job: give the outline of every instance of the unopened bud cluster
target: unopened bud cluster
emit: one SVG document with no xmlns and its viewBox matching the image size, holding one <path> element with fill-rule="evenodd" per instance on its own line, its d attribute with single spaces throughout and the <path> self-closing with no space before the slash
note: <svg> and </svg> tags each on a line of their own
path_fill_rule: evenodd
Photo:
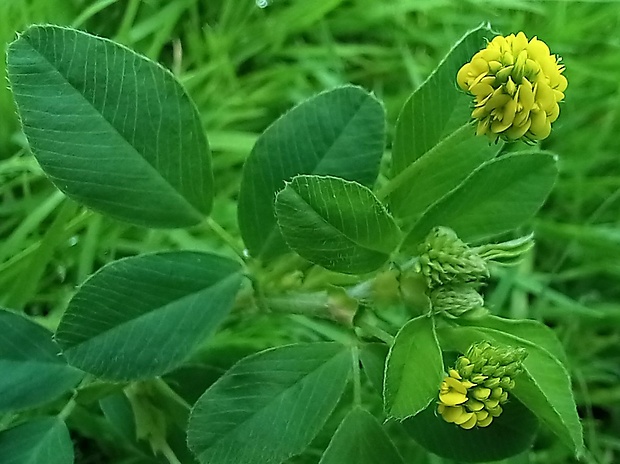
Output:
<svg viewBox="0 0 620 464">
<path fill-rule="evenodd" d="M 454 367 L 444 379 L 440 385 L 438 406 L 437 411 L 445 421 L 455 424 L 467 430 L 477 427 L 487 427 L 492 423 L 493 419 L 500 416 L 503 411 L 502 405 L 508 401 L 510 391 L 515 385 L 515 379 L 522 371 L 522 363 L 526 356 L 525 349 L 503 348 L 494 346 L 487 342 L 472 345 L 465 356 L 459 357 Z"/>
<path fill-rule="evenodd" d="M 465 243 L 459 239 L 454 231 L 446 227 L 436 227 L 429 234 L 420 248 L 420 253 L 417 270 L 425 276 L 429 288 L 434 288 L 442 285 L 471 283 L 487 278 L 489 274 L 487 263 Z"/>
<path fill-rule="evenodd" d="M 462 241 L 452 229 L 445 227 L 436 227 L 429 233 L 419 249 L 420 255 L 415 268 L 425 279 L 433 311 L 453 317 L 465 316 L 475 318 L 486 314 L 483 297 L 478 291 L 480 287 L 489 276 L 489 262 L 507 265 L 516 264 L 533 245 L 532 235 L 497 244 L 488 244 L 472 248 Z"/>
<path fill-rule="evenodd" d="M 425 241 L 420 247 L 420 254 L 416 269 L 425 277 L 433 310 L 455 317 L 469 313 L 483 307 L 484 300 L 477 290 L 479 286 L 489 275 L 488 263 L 464 242 L 460 240 L 454 231 L 445 227 L 436 227 L 430 232 Z"/>
</svg>

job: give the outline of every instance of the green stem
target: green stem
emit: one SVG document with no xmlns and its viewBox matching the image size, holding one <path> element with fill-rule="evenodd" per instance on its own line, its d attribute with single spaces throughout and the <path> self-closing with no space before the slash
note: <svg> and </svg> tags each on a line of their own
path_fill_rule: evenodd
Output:
<svg viewBox="0 0 620 464">
<path fill-rule="evenodd" d="M 362 406 L 362 401 L 361 390 L 362 392 L 361 381 L 360 363 L 359 354 L 359 346 L 353 346 L 351 351 L 352 355 L 353 379 L 353 394 L 354 402 L 355 406 Z"/>
<path fill-rule="evenodd" d="M 391 194 L 400 187 L 410 182 L 410 178 L 418 172 L 420 168 L 418 162 L 413 162 L 395 176 L 383 187 L 377 193 L 377 198 L 380 200 L 384 200 Z M 418 160 L 423 159 L 432 159 L 434 151 L 442 150 L 445 146 L 449 146 L 450 139 L 461 135 L 464 126 L 462 126 L 457 130 L 455 131 L 424 154 L 423 153 L 423 158 L 418 158 Z"/>
<path fill-rule="evenodd" d="M 247 257 L 243 248 L 240 246 L 238 244 L 234 237 L 230 234 L 220 225 L 212 218 L 208 216 L 206 222 L 210 229 L 223 241 L 243 260 L 247 260 Z"/>
<path fill-rule="evenodd" d="M 9 413 L 0 417 L 0 431 L 7 429 L 11 424 L 13 421 L 17 416 L 16 414 Z"/>
<path fill-rule="evenodd" d="M 373 325 L 367 323 L 363 321 L 358 321 L 357 326 L 365 333 L 383 341 L 388 345 L 391 346 L 394 342 L 395 337 L 387 332 Z"/>
<path fill-rule="evenodd" d="M 161 378 L 155 378 L 155 384 L 160 392 L 164 395 L 172 399 L 176 403 L 186 410 L 191 410 L 192 406 L 173 389 Z"/>
<path fill-rule="evenodd" d="M 316 317 L 332 319 L 331 315 L 329 311 L 327 292 L 314 292 L 312 293 L 301 293 L 272 297 L 266 297 L 264 301 L 267 307 L 272 311 L 278 313 L 299 314 Z"/>
<path fill-rule="evenodd" d="M 76 401 L 77 390 L 58 414 L 58 418 L 64 421 L 70 416 L 77 404 Z"/>
<path fill-rule="evenodd" d="M 182 464 L 168 444 L 169 443 L 165 443 L 162 447 L 161 450 L 164 455 L 170 464 Z"/>
</svg>

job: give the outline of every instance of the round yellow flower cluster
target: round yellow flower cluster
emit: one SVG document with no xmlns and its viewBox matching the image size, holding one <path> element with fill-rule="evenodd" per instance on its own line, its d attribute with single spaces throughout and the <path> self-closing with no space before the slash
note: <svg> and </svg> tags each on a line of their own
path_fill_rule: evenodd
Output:
<svg viewBox="0 0 620 464">
<path fill-rule="evenodd" d="M 567 86 L 567 79 L 562 74 L 564 66 L 560 64 L 560 57 L 551 54 L 547 45 L 535 37 L 529 41 L 522 31 L 516 35 L 512 34 L 506 37 L 496 36 L 485 49 L 476 53 L 470 62 L 466 64 L 458 71 L 457 82 L 460 87 L 475 97 L 475 107 L 471 116 L 478 121 L 477 135 L 486 135 L 495 140 L 502 138 L 506 140 L 514 140 L 522 138 L 532 141 L 545 139 L 550 133 L 552 124 L 559 116 L 559 102 L 564 99 L 564 92 Z"/>
<path fill-rule="evenodd" d="M 522 362 L 526 355 L 525 351 L 521 349 L 497 348 L 486 342 L 471 347 L 466 356 L 461 356 L 457 361 L 455 368 L 449 370 L 449 375 L 443 379 L 439 391 L 438 412 L 446 422 L 453 423 L 467 430 L 477 427 L 487 427 L 492 423 L 493 419 L 500 416 L 503 410 L 501 405 L 508 401 L 509 392 L 515 385 L 514 377 L 522 371 Z"/>
</svg>

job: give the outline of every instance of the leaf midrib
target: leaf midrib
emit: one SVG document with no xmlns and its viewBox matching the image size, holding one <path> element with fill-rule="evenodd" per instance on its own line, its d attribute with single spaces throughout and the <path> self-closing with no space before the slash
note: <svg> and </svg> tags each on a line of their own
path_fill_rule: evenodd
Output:
<svg viewBox="0 0 620 464">
<path fill-rule="evenodd" d="M 338 352 L 322 363 L 316 368 L 304 375 L 296 382 L 288 386 L 266 403 L 265 406 L 253 412 L 242 421 L 238 423 L 232 428 L 228 430 L 226 434 L 222 434 L 215 439 L 212 444 L 200 453 L 200 457 L 202 457 L 218 444 L 230 436 L 236 434 L 239 429 L 252 420 L 263 411 L 271 407 L 272 404 L 281 399 L 279 398 L 288 392 L 288 391 L 325 368 L 332 363 L 337 364 L 333 361 L 337 358 L 344 356 L 347 352 L 343 350 Z M 217 385 L 218 381 L 213 386 Z"/>
<path fill-rule="evenodd" d="M 323 224 L 327 225 L 329 229 L 336 231 L 339 235 L 345 238 L 348 242 L 353 244 L 353 245 L 368 251 L 377 252 L 389 256 L 389 254 L 382 250 L 376 249 L 368 245 L 360 243 L 355 240 L 347 235 L 342 231 L 332 224 L 325 218 L 318 213 L 296 190 L 291 187 L 291 191 L 308 206 L 310 211 L 317 217 L 320 219 Z M 279 195 L 285 190 L 281 190 L 276 197 L 276 204 Z M 280 222 L 276 213 L 276 222 L 279 226 Z M 287 188 L 291 186 L 289 185 Z"/>
<path fill-rule="evenodd" d="M 198 218 L 202 220 L 203 216 L 199 209 L 192 204 L 188 199 L 141 154 L 130 142 L 94 105 L 88 98 L 84 95 L 69 81 L 65 75 L 60 72 L 50 60 L 38 50 L 30 40 L 34 40 L 28 33 L 39 28 L 44 29 L 50 29 L 49 27 L 33 26 L 30 30 L 26 31 L 20 38 L 30 46 L 31 50 L 44 60 L 57 75 L 61 76 L 65 83 L 74 90 L 75 94 L 79 95 L 102 120 L 118 135 L 138 158 L 143 161 L 146 166 L 177 196 L 181 198 L 189 207 L 190 212 Z M 137 53 L 126 49 L 131 53 L 133 53 L 141 59 L 146 59 L 151 64 L 156 66 L 165 73 L 168 72 L 157 63 Z M 92 39 L 91 36 L 80 31 L 73 31 L 63 28 L 67 32 L 73 32 L 76 36 L 80 35 L 87 36 L 88 41 Z M 98 38 L 115 47 L 121 47 L 124 51 L 125 48 L 108 39 L 102 38 Z"/>
<path fill-rule="evenodd" d="M 134 318 L 128 319 L 101 332 L 93 336 L 71 345 L 68 347 L 62 347 L 62 351 L 66 353 L 80 346 L 91 343 L 103 337 L 107 337 L 112 333 L 122 330 L 126 325 L 135 324 L 141 319 L 146 318 L 158 311 L 170 311 L 177 308 L 177 305 L 181 303 L 185 300 L 206 292 L 210 292 L 226 285 L 231 280 L 241 276 L 241 271 L 236 271 L 224 277 L 213 284 L 198 291 L 189 293 L 180 298 L 174 299 L 161 306 L 149 310 Z"/>
</svg>

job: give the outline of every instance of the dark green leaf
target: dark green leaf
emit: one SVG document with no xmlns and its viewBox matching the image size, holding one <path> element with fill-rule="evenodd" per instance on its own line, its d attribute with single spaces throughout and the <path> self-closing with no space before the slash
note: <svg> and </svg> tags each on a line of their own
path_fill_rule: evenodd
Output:
<svg viewBox="0 0 620 464">
<path fill-rule="evenodd" d="M 72 442 L 66 426 L 62 420 L 54 417 L 44 417 L 35 419 L 0 433 L 0 462 L 4 464 L 72 464 L 74 460 L 74 454 Z"/>
<path fill-rule="evenodd" d="M 400 329 L 388 355 L 385 374 L 384 397 L 385 409 L 389 417 L 403 419 L 413 416 L 425 408 L 438 393 L 438 388 L 444 375 L 444 370 L 441 352 L 435 332 L 434 322 L 433 318 L 423 315 L 411 320 Z"/>
<path fill-rule="evenodd" d="M 444 421 L 436 412 L 436 404 L 432 403 L 423 411 L 414 417 L 404 421 L 403 426 L 412 438 L 431 452 L 440 456 L 460 462 L 483 462 L 500 460 L 517 454 L 531 447 L 538 431 L 538 422 L 536 418 L 526 407 L 513 397 L 510 401 L 503 405 L 503 413 L 493 421 L 489 427 L 483 428 L 476 427 L 470 430 L 465 430 L 456 425 Z"/>
<path fill-rule="evenodd" d="M 391 252 L 397 247 L 400 239 L 400 232 L 393 219 L 369 189 L 357 183 L 333 177 L 297 176 L 277 195 L 275 207 L 280 230 L 287 244 L 300 255 L 309 261 L 331 270 L 346 273 L 366 273 L 377 269 L 387 261 Z"/>
<path fill-rule="evenodd" d="M 246 245 L 252 255 L 267 260 L 287 250 L 276 223 L 274 204 L 276 193 L 285 187 L 285 182 L 300 174 L 332 175 L 371 186 L 376 179 L 385 143 L 385 116 L 383 107 L 377 99 L 360 88 L 347 86 L 323 93 L 302 103 L 280 118 L 265 131 L 258 140 L 244 166 L 239 202 L 239 225 Z"/>
<path fill-rule="evenodd" d="M 534 150 L 529 152 L 510 154 L 488 162 L 484 164 L 470 175 L 462 184 L 436 203 L 423 214 L 404 241 L 405 249 L 414 249 L 424 238 L 433 227 L 441 225 L 452 228 L 463 241 L 470 242 L 496 235 L 518 227 L 533 216 L 543 204 L 555 182 L 557 175 L 556 157 L 552 154 Z"/>
<path fill-rule="evenodd" d="M 205 392 L 193 408 L 188 429 L 188 443 L 201 463 L 234 464 L 273 464 L 280 463 L 304 450 L 320 430 L 335 407 L 346 385 L 352 363 L 352 356 L 348 349 L 335 343 L 313 343 L 279 347 L 256 354 L 242 360 Z"/>
<path fill-rule="evenodd" d="M 52 333 L 39 325 L 20 315 L 0 309 L 0 412 L 15 410 L 38 406 L 55 399 L 59 396 L 75 386 L 83 376 L 82 372 L 68 365 L 60 352 L 60 348 L 52 339 Z"/>
<path fill-rule="evenodd" d="M 374 416 L 364 409 L 355 408 L 347 415 L 335 433 L 319 464 L 404 464 L 403 460 L 384 429 Z"/>
<path fill-rule="evenodd" d="M 367 343 L 362 346 L 359 355 L 363 370 L 372 385 L 379 393 L 383 394 L 385 368 L 387 356 L 390 348 L 384 343 Z"/>
<path fill-rule="evenodd" d="M 166 252 L 123 259 L 105 266 L 82 285 L 72 300 L 58 327 L 56 337 L 70 363 L 96 376 L 112 380 L 131 380 L 160 375 L 181 364 L 194 349 L 199 344 L 215 330 L 227 315 L 241 283 L 240 265 L 226 258 L 198 252 Z"/>
<path fill-rule="evenodd" d="M 583 452 L 583 444 L 582 429 L 577 412 L 570 382 L 570 376 L 560 361 L 542 346 L 526 339 L 503 332 L 494 328 L 480 326 L 470 327 L 445 328 L 439 331 L 442 348 L 454 350 L 464 353 L 472 343 L 484 340 L 508 346 L 526 348 L 527 356 L 524 362 L 525 371 L 516 380 L 516 385 L 512 393 L 558 436 L 562 442 L 578 455 Z"/>
<path fill-rule="evenodd" d="M 74 199 L 94 209 L 127 222 L 152 227 L 183 227 L 198 224 L 211 209 L 213 182 L 209 149 L 196 108 L 172 74 L 160 66 L 116 43 L 71 29 L 52 26 L 32 26 L 8 47 L 8 75 L 30 147 L 47 175 L 58 188 Z"/>
<path fill-rule="evenodd" d="M 395 215 L 408 218 L 417 216 L 427 207 L 457 185 L 477 166 L 497 153 L 499 147 L 490 145 L 484 138 L 475 136 L 475 130 L 470 123 L 471 97 L 458 89 L 456 83 L 457 72 L 493 35 L 487 25 L 482 25 L 463 36 L 429 77 L 407 100 L 398 117 L 392 154 L 392 182 L 387 188 L 390 193 L 390 204 Z"/>
</svg>

